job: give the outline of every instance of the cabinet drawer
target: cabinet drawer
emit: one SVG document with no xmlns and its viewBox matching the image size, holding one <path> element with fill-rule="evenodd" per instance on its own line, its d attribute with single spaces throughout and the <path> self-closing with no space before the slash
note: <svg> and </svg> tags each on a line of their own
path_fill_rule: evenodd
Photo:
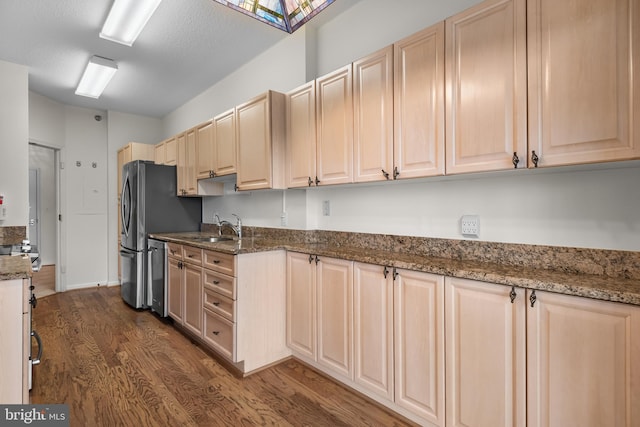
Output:
<svg viewBox="0 0 640 427">
<path fill-rule="evenodd" d="M 235 321 L 235 301 L 227 297 L 221 295 L 208 287 L 205 287 L 204 292 L 204 307 L 222 316 L 231 321 Z"/>
<path fill-rule="evenodd" d="M 235 256 L 231 254 L 205 250 L 204 253 L 204 258 L 203 265 L 207 268 L 232 276 L 235 276 Z"/>
<path fill-rule="evenodd" d="M 205 321 L 204 338 L 209 345 L 215 350 L 234 362 L 236 357 L 235 350 L 235 324 L 217 314 L 205 309 L 204 308 Z"/>
<path fill-rule="evenodd" d="M 224 274 L 204 269 L 204 287 L 212 290 L 224 296 L 234 300 L 236 299 L 236 278 Z"/>
<path fill-rule="evenodd" d="M 179 259 L 182 259 L 182 245 L 175 243 L 168 242 L 168 256 Z"/>
<path fill-rule="evenodd" d="M 183 260 L 192 263 L 200 265 L 202 264 L 202 249 L 197 248 L 189 246 L 183 246 Z"/>
</svg>

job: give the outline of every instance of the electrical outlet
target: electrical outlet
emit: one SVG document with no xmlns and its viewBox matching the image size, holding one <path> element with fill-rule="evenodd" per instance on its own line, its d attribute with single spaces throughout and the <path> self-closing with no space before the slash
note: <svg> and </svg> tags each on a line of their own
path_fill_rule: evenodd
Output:
<svg viewBox="0 0 640 427">
<path fill-rule="evenodd" d="M 460 224 L 461 234 L 465 236 L 475 237 L 479 237 L 479 216 L 475 215 L 465 215 L 461 217 Z"/>
<path fill-rule="evenodd" d="M 282 212 L 281 215 L 281 226 L 287 226 L 288 224 L 288 217 L 287 212 Z"/>
<path fill-rule="evenodd" d="M 328 200 L 324 200 L 322 206 L 323 216 L 330 216 L 330 201 Z"/>
</svg>

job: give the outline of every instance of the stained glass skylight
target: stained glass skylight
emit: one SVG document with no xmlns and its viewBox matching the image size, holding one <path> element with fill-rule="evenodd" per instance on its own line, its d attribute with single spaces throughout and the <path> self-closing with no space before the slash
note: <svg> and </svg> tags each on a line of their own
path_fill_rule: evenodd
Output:
<svg viewBox="0 0 640 427">
<path fill-rule="evenodd" d="M 335 0 L 213 0 L 219 3 L 241 12 L 282 30 L 292 33 L 293 32 Z"/>
</svg>

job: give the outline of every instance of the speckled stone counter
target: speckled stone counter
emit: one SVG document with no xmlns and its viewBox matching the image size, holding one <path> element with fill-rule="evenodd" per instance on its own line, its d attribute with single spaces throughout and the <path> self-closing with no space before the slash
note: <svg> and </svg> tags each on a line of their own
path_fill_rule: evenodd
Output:
<svg viewBox="0 0 640 427">
<path fill-rule="evenodd" d="M 32 274 L 31 262 L 28 256 L 0 256 L 0 281 L 9 280 L 30 278 Z"/>
<path fill-rule="evenodd" d="M 9 245 L 18 244 L 22 242 L 22 240 L 26 239 L 26 226 L 0 226 L 0 245 Z"/>
<path fill-rule="evenodd" d="M 244 227 L 242 242 L 231 241 L 214 243 L 198 241 L 193 239 L 206 235 L 214 235 L 218 230 L 204 223 L 202 233 L 179 233 L 159 234 L 152 236 L 160 239 L 228 253 L 238 254 L 281 249 L 298 252 L 388 266 L 531 289 L 542 290 L 609 301 L 640 305 L 640 252 L 602 250 L 443 239 L 321 231 L 308 231 Z"/>
</svg>

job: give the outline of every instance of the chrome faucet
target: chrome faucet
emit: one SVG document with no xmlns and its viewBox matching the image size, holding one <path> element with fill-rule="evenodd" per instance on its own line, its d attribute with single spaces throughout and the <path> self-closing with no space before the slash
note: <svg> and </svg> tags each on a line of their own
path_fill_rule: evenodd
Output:
<svg viewBox="0 0 640 427">
<path fill-rule="evenodd" d="M 222 232 L 222 229 L 226 226 L 232 229 L 234 233 L 235 233 L 239 240 L 242 239 L 242 223 L 240 217 L 235 214 L 231 214 L 237 218 L 237 224 L 233 225 L 230 221 L 225 220 L 221 220 L 216 215 L 218 227 L 218 232 L 220 236 Z"/>
</svg>

